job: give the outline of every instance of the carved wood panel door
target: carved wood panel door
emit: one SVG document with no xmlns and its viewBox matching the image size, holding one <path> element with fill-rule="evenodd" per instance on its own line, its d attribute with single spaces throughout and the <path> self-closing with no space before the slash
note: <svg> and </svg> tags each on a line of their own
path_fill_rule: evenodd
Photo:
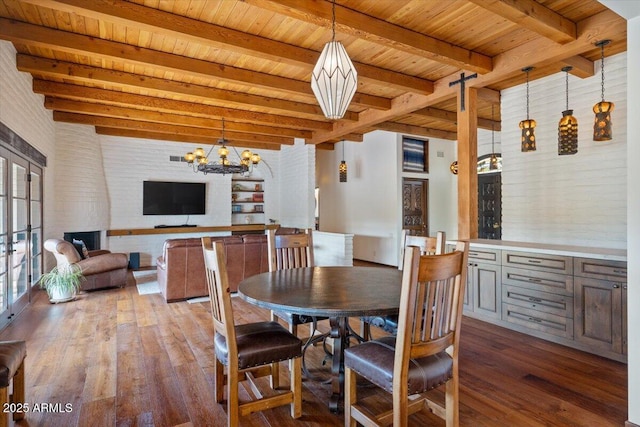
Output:
<svg viewBox="0 0 640 427">
<path fill-rule="evenodd" d="M 403 228 L 409 231 L 409 234 L 427 236 L 429 235 L 428 220 L 428 180 L 423 179 L 403 178 L 402 184 Z"/>
<path fill-rule="evenodd" d="M 501 239 L 501 173 L 492 173 L 488 174 L 478 174 L 478 238 L 489 239 Z"/>
</svg>

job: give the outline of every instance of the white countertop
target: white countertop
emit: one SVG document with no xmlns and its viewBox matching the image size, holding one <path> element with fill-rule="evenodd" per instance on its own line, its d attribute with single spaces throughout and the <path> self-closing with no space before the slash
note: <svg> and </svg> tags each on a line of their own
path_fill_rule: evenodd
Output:
<svg viewBox="0 0 640 427">
<path fill-rule="evenodd" d="M 501 250 L 508 250 L 523 251 L 556 255 L 579 257 L 618 261 L 627 261 L 627 253 L 626 249 L 622 249 L 600 248 L 584 246 L 565 245 L 523 242 L 482 239 L 470 239 L 470 246 L 474 248 L 483 248 Z M 455 244 L 455 241 L 448 241 L 447 243 Z"/>
</svg>

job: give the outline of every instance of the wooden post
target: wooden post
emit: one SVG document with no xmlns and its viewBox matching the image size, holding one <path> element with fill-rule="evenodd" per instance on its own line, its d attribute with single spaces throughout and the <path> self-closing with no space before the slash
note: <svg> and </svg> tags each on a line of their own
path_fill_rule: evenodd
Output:
<svg viewBox="0 0 640 427">
<path fill-rule="evenodd" d="M 458 239 L 472 239 L 478 237 L 478 193 L 477 158 L 477 88 L 463 86 L 465 103 L 465 108 L 461 109 L 461 94 L 458 95 L 458 109 L 457 113 L 458 121 L 457 125 L 458 147 Z"/>
</svg>

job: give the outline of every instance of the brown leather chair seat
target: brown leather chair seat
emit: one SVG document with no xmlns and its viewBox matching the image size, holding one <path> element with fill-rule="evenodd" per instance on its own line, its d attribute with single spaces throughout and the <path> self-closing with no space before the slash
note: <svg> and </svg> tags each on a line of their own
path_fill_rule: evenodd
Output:
<svg viewBox="0 0 640 427">
<path fill-rule="evenodd" d="M 20 366 L 23 362 L 26 355 L 26 343 L 23 341 L 6 341 L 4 342 L 0 342 L 0 387 L 8 387 L 11 380 L 15 375 Z"/>
<path fill-rule="evenodd" d="M 236 325 L 235 329 L 239 363 L 239 368 L 243 369 L 291 359 L 302 355 L 302 342 L 290 333 L 281 325 L 273 320 L 255 323 Z M 227 364 L 228 351 L 225 338 L 222 334 L 216 333 L 215 338 L 215 345 L 216 355 L 223 364 Z"/>
<path fill-rule="evenodd" d="M 393 390 L 393 376 L 396 340 L 395 335 L 373 340 L 351 348 L 345 354 L 345 364 L 358 372 L 365 378 L 391 394 Z M 453 359 L 443 350 L 442 352 L 419 359 L 410 359 L 408 375 L 408 395 L 424 392 L 438 387 L 452 378 Z"/>
<path fill-rule="evenodd" d="M 24 385 L 25 381 L 24 362 L 26 355 L 26 343 L 23 341 L 5 341 L 0 343 L 0 406 L 5 410 L 8 403 L 25 403 L 25 390 Z M 0 425 L 4 426 L 8 424 L 8 410 L 7 413 L 0 415 Z M 13 420 L 16 421 L 23 419 L 25 415 L 24 412 L 13 412 Z M 8 388 L 12 380 L 13 382 L 13 397 L 9 399 Z"/>
</svg>

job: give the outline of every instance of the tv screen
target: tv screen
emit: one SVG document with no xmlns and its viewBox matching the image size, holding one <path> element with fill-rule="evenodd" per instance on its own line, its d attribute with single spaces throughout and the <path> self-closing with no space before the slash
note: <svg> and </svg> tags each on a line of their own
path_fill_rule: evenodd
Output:
<svg viewBox="0 0 640 427">
<path fill-rule="evenodd" d="M 205 214 L 206 198 L 206 183 L 180 182 L 143 181 L 143 215 L 186 215 Z"/>
</svg>

